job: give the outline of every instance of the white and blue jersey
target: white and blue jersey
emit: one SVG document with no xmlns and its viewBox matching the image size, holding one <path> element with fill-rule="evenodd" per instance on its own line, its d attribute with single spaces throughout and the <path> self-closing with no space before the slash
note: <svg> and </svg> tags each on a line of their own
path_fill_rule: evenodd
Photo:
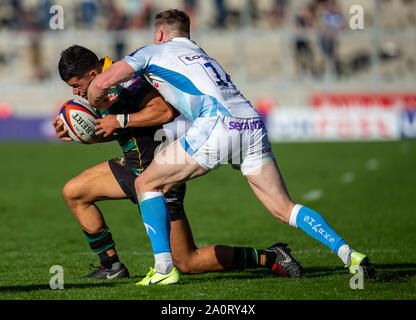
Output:
<svg viewBox="0 0 416 320">
<path fill-rule="evenodd" d="M 231 81 L 230 77 L 215 60 L 210 57 L 194 42 L 187 38 L 174 38 L 164 43 L 150 45 L 137 50 L 123 59 L 136 71 L 136 76 L 143 74 L 159 91 L 165 99 L 191 122 L 200 117 L 207 117 L 224 116 L 242 118 L 255 118 L 260 116 L 250 103 L 237 89 Z"/>
<path fill-rule="evenodd" d="M 274 159 L 268 139 L 266 129 L 260 116 L 251 104 L 237 89 L 231 81 L 230 77 L 215 60 L 210 57 L 194 42 L 187 38 L 174 38 L 169 41 L 140 48 L 124 59 L 136 72 L 136 76 L 143 75 L 157 89 L 167 102 L 175 108 L 192 123 L 188 130 L 179 140 L 185 151 L 190 155 L 204 168 L 208 170 L 214 169 L 225 163 L 231 163 L 235 168 L 240 168 L 243 174 L 250 174 L 265 163 Z"/>
</svg>

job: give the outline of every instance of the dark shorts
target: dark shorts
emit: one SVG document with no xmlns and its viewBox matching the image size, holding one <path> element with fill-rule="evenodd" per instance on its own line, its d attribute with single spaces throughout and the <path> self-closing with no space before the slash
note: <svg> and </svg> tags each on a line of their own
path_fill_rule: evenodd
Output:
<svg viewBox="0 0 416 320">
<path fill-rule="evenodd" d="M 108 161 L 111 171 L 122 189 L 130 200 L 135 204 L 137 204 L 137 195 L 135 189 L 135 180 L 141 173 L 136 169 L 138 164 L 131 160 L 126 160 L 126 157 L 118 157 Z M 183 204 L 186 191 L 186 185 L 184 184 L 174 188 L 165 193 L 165 198 L 168 209 L 170 213 L 170 217 L 171 221 L 182 219 L 186 217 Z"/>
</svg>

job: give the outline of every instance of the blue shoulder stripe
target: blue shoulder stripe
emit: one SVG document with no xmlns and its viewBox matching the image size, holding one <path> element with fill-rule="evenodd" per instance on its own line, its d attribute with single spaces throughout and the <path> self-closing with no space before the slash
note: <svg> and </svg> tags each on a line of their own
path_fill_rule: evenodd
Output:
<svg viewBox="0 0 416 320">
<path fill-rule="evenodd" d="M 155 65 L 150 65 L 145 72 L 148 72 L 158 76 L 177 88 L 182 91 L 191 95 L 205 95 L 201 91 L 196 88 L 192 81 L 183 75 L 177 72 Z"/>
</svg>

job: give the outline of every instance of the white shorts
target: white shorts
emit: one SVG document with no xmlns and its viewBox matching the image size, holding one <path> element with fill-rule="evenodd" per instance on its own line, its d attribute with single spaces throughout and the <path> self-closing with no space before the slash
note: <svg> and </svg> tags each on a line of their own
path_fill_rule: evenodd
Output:
<svg viewBox="0 0 416 320">
<path fill-rule="evenodd" d="M 195 159 L 205 170 L 210 170 L 218 168 L 222 164 L 229 163 L 234 167 L 239 169 L 245 175 L 259 168 L 264 164 L 275 159 L 273 154 L 264 123 L 261 118 L 252 118 L 248 119 L 220 116 L 215 117 L 197 118 L 187 132 L 180 138 L 180 142 L 185 151 Z"/>
</svg>

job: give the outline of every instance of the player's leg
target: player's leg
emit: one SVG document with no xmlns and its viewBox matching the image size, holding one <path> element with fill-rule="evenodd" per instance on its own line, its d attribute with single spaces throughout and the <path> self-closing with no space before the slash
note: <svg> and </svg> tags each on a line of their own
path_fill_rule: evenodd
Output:
<svg viewBox="0 0 416 320">
<path fill-rule="evenodd" d="M 265 254 L 262 260 L 259 249 L 252 248 L 235 247 L 222 245 L 211 245 L 198 248 L 195 244 L 192 234 L 191 228 L 188 219 L 185 217 L 171 222 L 171 228 L 170 239 L 173 261 L 176 268 L 183 274 L 196 274 L 208 272 L 216 272 L 228 270 L 243 270 L 247 268 L 253 268 L 267 265 L 265 264 Z"/>
<path fill-rule="evenodd" d="M 165 197 L 170 216 L 171 226 L 170 241 L 173 261 L 176 268 L 183 274 L 194 274 L 208 272 L 221 271 L 235 269 L 239 269 L 240 265 L 236 266 L 233 265 L 235 253 L 240 248 L 218 245 L 214 245 L 198 248 L 195 243 L 190 225 L 185 212 L 183 203 L 186 191 L 186 185 L 182 184 L 169 190 L 165 195 Z M 242 260 L 241 265 L 247 265 L 246 260 L 250 260 L 250 255 L 248 254 L 246 259 L 238 259 L 238 263 Z M 240 255 L 245 258 L 245 254 Z"/>
<path fill-rule="evenodd" d="M 126 195 L 117 182 L 111 170 L 108 162 L 103 162 L 84 171 L 66 183 L 62 192 L 65 200 L 69 208 L 74 215 L 83 230 L 88 233 L 96 233 L 104 231 L 105 227 L 105 223 L 102 215 L 95 202 L 102 200 L 117 199 L 125 199 Z"/>
<path fill-rule="evenodd" d="M 211 245 L 198 248 L 195 243 L 190 225 L 185 212 L 183 203 L 186 191 L 186 184 L 181 185 L 173 188 L 165 193 L 165 197 L 170 215 L 171 225 L 170 241 L 173 261 L 175 266 L 181 273 L 188 274 L 192 274 L 230 270 L 243 270 L 251 268 L 267 268 L 272 270 L 276 269 L 275 274 L 278 274 L 278 268 L 285 259 L 285 247 L 281 244 L 277 244 L 265 250 L 248 247 L 217 245 Z M 293 270 L 289 268 L 284 268 L 288 270 L 281 269 L 280 275 L 292 277 L 302 277 L 301 270 Z"/>
<path fill-rule="evenodd" d="M 155 156 L 155 157 L 149 166 L 136 180 L 136 192 L 139 194 L 146 192 L 166 192 L 175 186 L 177 186 L 187 181 L 206 174 L 208 170 L 204 168 L 197 162 L 185 151 L 181 145 L 180 140 L 177 140 L 169 145 Z"/>
<path fill-rule="evenodd" d="M 197 248 L 194 242 L 189 223 L 186 219 L 172 220 L 169 229 L 165 224 L 166 215 L 172 219 L 172 214 L 168 215 L 171 202 L 168 198 L 168 191 L 164 198 L 161 192 L 171 188 L 179 183 L 209 172 L 200 166 L 181 146 L 177 147 L 171 145 L 156 157 L 152 163 L 136 181 L 136 189 L 139 199 L 142 198 L 140 208 L 143 220 L 151 240 L 155 256 L 155 268 L 158 273 L 167 275 L 172 269 L 174 264 L 181 271 L 185 273 L 196 273 L 260 267 L 274 268 L 277 260 L 283 262 L 293 260 L 285 246 L 280 243 L 265 250 L 246 247 L 232 247 L 220 245 L 215 245 Z M 283 271 L 284 276 L 299 277 L 303 274 L 301 269 L 298 265 L 296 270 Z M 137 284 L 141 285 L 148 285 L 152 274 Z M 177 161 L 173 165 L 170 156 L 185 160 L 182 164 Z M 155 199 L 159 198 L 159 203 L 146 203 L 146 201 Z M 156 235 L 164 235 L 164 242 L 160 244 L 160 238 L 156 238 Z M 162 217 L 158 223 L 154 217 L 155 213 Z M 168 204 L 167 208 L 163 207 L 165 197 Z M 147 211 L 154 216 L 145 218 Z M 163 167 L 163 160 L 167 161 L 167 165 Z M 165 227 L 165 234 L 159 231 Z M 159 160 L 159 156 L 164 157 Z"/>
<path fill-rule="evenodd" d="M 108 162 L 104 162 L 86 170 L 66 183 L 63 189 L 63 195 L 68 207 L 75 217 L 86 235 L 86 239 L 92 251 L 98 254 L 102 268 L 98 269 L 86 277 L 98 278 L 103 277 L 107 278 L 107 273 L 111 277 L 117 277 L 128 276 L 128 271 L 120 262 L 116 252 L 115 245 L 110 231 L 104 220 L 103 216 L 95 202 L 102 200 L 117 199 L 125 199 L 126 195 L 115 178 Z M 108 272 L 105 270 L 113 270 Z"/>
<path fill-rule="evenodd" d="M 186 217 L 171 222 L 171 228 L 170 239 L 173 261 L 176 268 L 183 274 L 196 274 L 208 272 L 217 272 L 229 270 L 242 270 L 254 268 L 267 268 L 272 270 L 277 269 L 277 262 L 286 260 L 285 253 L 285 245 L 279 243 L 267 249 L 257 249 L 253 247 L 247 247 L 219 245 L 211 245 L 198 248 L 195 244 L 188 219 Z M 284 269 L 274 272 L 276 275 L 289 276 L 289 277 L 298 278 L 302 276 L 302 270 L 297 269 L 293 271 Z"/>
<path fill-rule="evenodd" d="M 175 219 L 171 214 L 171 225 L 170 240 L 173 263 L 180 272 L 184 274 L 194 274 L 207 272 L 222 271 L 231 269 L 234 252 L 234 248 L 225 246 L 215 245 L 198 248 L 195 243 L 189 221 L 185 215 Z"/>
<path fill-rule="evenodd" d="M 222 139 L 223 135 L 227 133 L 228 127 L 224 121 L 215 117 L 196 121 L 193 125 L 181 139 L 174 142 L 156 156 L 151 164 L 136 181 L 136 188 L 140 210 L 152 245 L 155 257 L 155 273 L 150 273 L 138 284 L 143 285 L 167 279 L 166 284 L 176 282 L 177 278 L 169 283 L 170 271 L 174 270 L 169 239 L 171 225 L 166 222 L 169 217 L 163 193 L 182 182 L 198 177 L 219 166 L 224 161 L 228 161 L 228 154 L 232 148 L 228 144 L 217 145 Z M 183 229 L 178 238 L 183 237 L 185 239 L 174 241 L 176 255 L 181 254 L 180 261 L 190 261 L 194 262 L 182 267 L 187 270 L 198 271 L 222 270 L 231 266 L 251 266 L 259 263 L 259 256 L 254 248 L 240 248 L 236 250 L 223 246 L 214 246 L 196 250 L 188 225 L 186 223 L 177 225 Z M 260 255 L 260 261 L 266 264 L 265 255 L 274 255 L 274 262 L 280 259 L 283 263 L 288 260 L 293 261 L 284 245 L 278 244 L 266 250 L 268 254 Z M 240 141 L 239 136 L 234 134 L 231 138 L 235 144 Z M 176 243 L 184 243 L 186 240 L 189 245 L 176 247 Z M 296 276 L 299 277 L 301 268 L 297 265 Z M 246 262 L 251 256 L 256 263 Z M 188 229 L 188 237 L 183 232 Z M 233 260 L 229 259 L 233 250 Z"/>
<path fill-rule="evenodd" d="M 362 266 L 371 277 L 374 271 L 370 261 L 366 256 L 359 253 L 355 253 L 348 245 L 330 226 L 320 214 L 310 209 L 299 204 L 295 204 L 290 198 L 276 162 L 274 160 L 266 163 L 255 170 L 245 174 L 248 181 L 254 192 L 258 198 L 263 204 L 277 219 L 294 227 L 299 228 L 311 236 L 325 245 L 338 255 L 345 265 L 350 266 L 356 263 Z"/>
<path fill-rule="evenodd" d="M 148 285 L 157 281 L 160 284 L 167 284 L 179 281 L 177 275 L 173 275 L 176 271 L 172 259 L 170 241 L 170 221 L 168 209 L 165 202 L 164 192 L 166 192 L 175 186 L 179 185 L 188 180 L 204 174 L 208 171 L 200 166 L 192 157 L 188 155 L 177 140 L 158 153 L 150 164 L 146 169 L 136 180 L 135 184 L 140 212 L 152 245 L 155 261 L 155 274 L 149 273 L 138 285 Z"/>
</svg>

